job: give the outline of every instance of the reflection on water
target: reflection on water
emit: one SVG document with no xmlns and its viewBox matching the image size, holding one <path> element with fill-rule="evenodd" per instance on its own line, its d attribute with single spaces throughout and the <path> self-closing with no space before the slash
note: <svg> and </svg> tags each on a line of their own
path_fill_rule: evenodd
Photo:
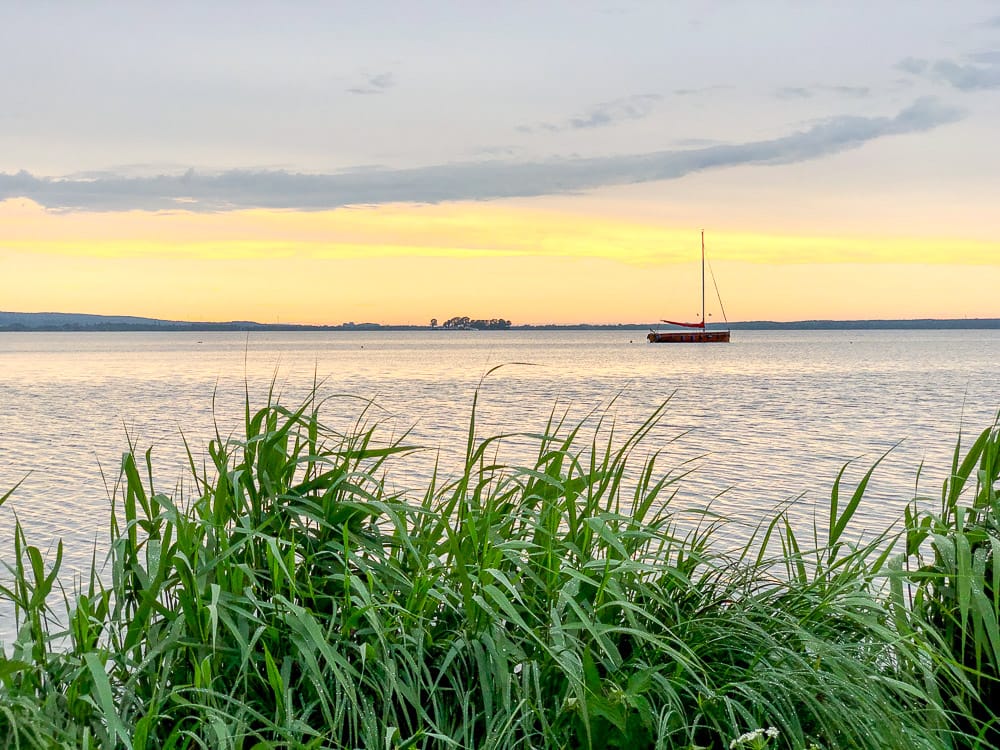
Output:
<svg viewBox="0 0 1000 750">
<path fill-rule="evenodd" d="M 440 449 L 442 466 L 454 466 L 463 449 L 473 392 L 491 366 L 512 363 L 494 372 L 482 383 L 478 418 L 481 434 L 541 429 L 554 409 L 575 420 L 609 405 L 619 434 L 638 425 L 664 400 L 671 399 L 662 422 L 645 447 L 650 452 L 665 447 L 664 468 L 695 459 L 700 469 L 684 481 L 676 503 L 700 506 L 714 497 L 713 509 L 754 523 L 779 502 L 795 498 L 790 515 L 803 529 L 811 526 L 815 509 L 822 516 L 833 479 L 843 462 L 857 459 L 844 476 L 856 482 L 875 459 L 901 441 L 877 471 L 855 529 L 882 530 L 912 497 L 918 465 L 927 460 L 920 489 L 931 496 L 939 492 L 959 427 L 976 432 L 991 423 L 1000 401 L 994 366 L 1000 359 L 1000 331 L 736 332 L 730 345 L 649 346 L 640 331 L 584 332 L 425 332 L 341 333 L 18 333 L 0 334 L 0 494 L 23 479 L 23 484 L 0 513 L 0 556 L 9 561 L 13 508 L 32 542 L 44 548 L 58 537 L 66 541 L 65 571 L 81 571 L 89 565 L 95 540 L 103 540 L 109 509 L 108 491 L 129 438 L 144 450 L 151 445 L 159 489 L 169 492 L 185 471 L 181 432 L 193 447 L 203 447 L 217 427 L 223 435 L 240 428 L 245 388 L 258 406 L 272 387 L 286 403 L 297 404 L 318 380 L 321 394 L 332 396 L 324 415 L 332 425 L 347 428 L 373 399 L 370 416 L 384 420 L 387 433 L 411 430 L 407 442 Z M 419 489 L 437 454 L 428 452 L 403 459 L 393 481 Z M 510 459 L 526 458 L 531 445 L 514 439 L 503 454 Z"/>
</svg>

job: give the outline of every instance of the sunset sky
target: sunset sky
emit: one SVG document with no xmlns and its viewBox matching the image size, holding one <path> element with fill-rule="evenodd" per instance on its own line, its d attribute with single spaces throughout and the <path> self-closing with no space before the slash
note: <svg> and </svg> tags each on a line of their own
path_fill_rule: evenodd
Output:
<svg viewBox="0 0 1000 750">
<path fill-rule="evenodd" d="M 709 258 L 730 320 L 1000 317 L 1000 2 L 583 2 L 398 2 L 12 4 L 4 7 L 0 38 L 0 310 L 122 314 L 174 319 L 320 323 L 355 321 L 420 324 L 457 315 L 510 318 L 516 323 L 641 322 L 697 316 L 699 231 L 705 229 Z"/>
</svg>

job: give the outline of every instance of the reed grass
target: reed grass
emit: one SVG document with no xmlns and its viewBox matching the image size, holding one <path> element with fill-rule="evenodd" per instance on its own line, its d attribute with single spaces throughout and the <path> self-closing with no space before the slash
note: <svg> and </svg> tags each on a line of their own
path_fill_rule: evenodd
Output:
<svg viewBox="0 0 1000 750">
<path fill-rule="evenodd" d="M 939 513 L 908 508 L 900 548 L 891 533 L 863 545 L 851 544 L 846 533 L 868 478 L 843 503 L 839 476 L 833 485 L 828 523 L 804 541 L 779 511 L 736 556 L 719 551 L 727 522 L 707 513 L 695 528 L 679 525 L 670 500 L 683 473 L 663 471 L 661 456 L 645 447 L 664 407 L 624 438 L 598 415 L 575 425 L 554 418 L 530 438 L 538 448 L 534 461 L 512 466 L 497 459 L 503 436 L 478 436 L 474 403 L 461 471 L 447 478 L 437 471 L 419 497 L 391 489 L 412 448 L 401 439 L 382 441 L 378 426 L 361 422 L 345 435 L 323 424 L 321 399 L 314 396 L 294 410 L 273 399 L 256 411 L 247 399 L 244 434 L 210 441 L 204 461 L 188 450 L 190 481 L 170 494 L 157 490 L 149 452 L 127 451 L 110 516 L 107 561 L 95 557 L 90 574 L 70 592 L 59 589 L 60 545 L 47 561 L 17 524 L 3 597 L 14 604 L 19 635 L 0 659 L 0 741 L 9 747 L 172 748 L 840 748 L 995 747 L 996 729 L 990 714 L 1000 661 L 997 479 L 1000 450 L 996 426 L 983 432 L 964 457 L 958 449 Z"/>
</svg>

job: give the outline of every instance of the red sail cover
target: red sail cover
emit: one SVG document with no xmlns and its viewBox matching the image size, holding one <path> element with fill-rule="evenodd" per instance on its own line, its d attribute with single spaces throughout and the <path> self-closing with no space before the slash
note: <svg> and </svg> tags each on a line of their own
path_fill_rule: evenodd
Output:
<svg viewBox="0 0 1000 750">
<path fill-rule="evenodd" d="M 666 320 L 662 320 L 662 322 L 683 327 L 703 329 L 705 328 L 705 323 L 704 321 L 697 323 L 688 323 L 678 322 Z"/>
</svg>

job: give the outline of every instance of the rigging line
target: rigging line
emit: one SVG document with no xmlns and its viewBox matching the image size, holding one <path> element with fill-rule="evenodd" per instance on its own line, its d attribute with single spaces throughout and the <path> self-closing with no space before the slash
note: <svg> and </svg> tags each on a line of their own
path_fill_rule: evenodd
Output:
<svg viewBox="0 0 1000 750">
<path fill-rule="evenodd" d="M 719 291 L 710 260 L 708 262 L 708 265 L 709 270 L 716 293 L 720 308 L 725 322 L 728 326 L 728 321 Z"/>
</svg>

